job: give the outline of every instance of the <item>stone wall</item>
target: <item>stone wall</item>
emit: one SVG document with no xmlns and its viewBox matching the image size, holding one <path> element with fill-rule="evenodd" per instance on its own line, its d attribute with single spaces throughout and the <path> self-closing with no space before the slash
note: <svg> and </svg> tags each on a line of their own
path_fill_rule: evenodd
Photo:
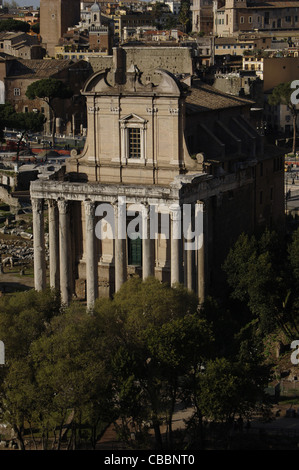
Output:
<svg viewBox="0 0 299 470">
<path fill-rule="evenodd" d="M 20 208 L 20 204 L 18 198 L 14 198 L 5 187 L 0 185 L 0 200 L 7 204 L 12 208 L 16 208 L 14 209 Z"/>
<path fill-rule="evenodd" d="M 94 72 L 108 68 L 112 68 L 108 76 L 109 81 L 114 78 L 114 73 L 118 70 L 122 70 L 124 74 L 132 65 L 136 65 L 142 73 L 142 80 L 144 83 L 148 81 L 158 85 L 160 78 L 155 72 L 159 68 L 167 70 L 172 73 L 177 74 L 193 74 L 193 63 L 191 54 L 191 50 L 187 47 L 142 47 L 124 46 L 123 48 L 113 48 L 113 56 L 92 58 L 89 60 Z"/>
</svg>

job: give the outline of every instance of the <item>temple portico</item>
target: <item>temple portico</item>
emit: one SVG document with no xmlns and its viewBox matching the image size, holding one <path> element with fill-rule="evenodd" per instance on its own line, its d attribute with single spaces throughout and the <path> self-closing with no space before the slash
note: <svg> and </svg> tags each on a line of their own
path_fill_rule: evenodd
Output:
<svg viewBox="0 0 299 470">
<path fill-rule="evenodd" d="M 34 181 L 31 186 L 31 192 L 34 226 L 35 280 L 35 289 L 40 290 L 45 287 L 46 260 L 45 255 L 44 212 L 47 206 L 49 225 L 49 269 L 50 287 L 60 289 L 62 301 L 66 305 L 76 293 L 75 279 L 80 269 L 85 271 L 85 296 L 88 308 L 92 306 L 99 295 L 99 280 L 103 266 L 109 273 L 107 279 L 114 278 L 111 283 L 112 291 L 116 292 L 132 273 L 140 271 L 142 278 L 154 276 L 168 279 L 171 285 L 183 281 L 186 286 L 199 285 L 204 282 L 202 278 L 194 282 L 192 263 L 193 256 L 200 258 L 195 252 L 182 257 L 185 240 L 183 222 L 183 201 L 178 199 L 180 186 L 167 189 L 154 186 L 146 191 L 140 187 L 119 187 L 108 185 L 87 185 L 83 183 L 63 183 L 63 193 L 61 183 Z M 81 211 L 83 222 L 79 229 L 83 247 L 82 257 L 78 256 L 81 251 L 79 246 L 74 247 L 76 230 L 71 222 L 77 210 Z M 129 259 L 130 236 L 138 249 L 140 245 L 140 255 L 138 259 Z M 159 233 L 159 217 L 164 217 L 165 233 Z M 202 276 L 205 261 L 201 258 L 201 263 L 197 265 L 197 272 Z M 103 208 L 100 212 L 105 217 L 99 217 L 96 212 L 99 207 Z M 95 229 L 98 223 L 101 223 L 101 231 Z M 135 221 L 135 232 L 130 228 Z M 113 221 L 107 216 L 113 214 Z M 159 207 L 164 211 L 162 216 Z"/>
</svg>

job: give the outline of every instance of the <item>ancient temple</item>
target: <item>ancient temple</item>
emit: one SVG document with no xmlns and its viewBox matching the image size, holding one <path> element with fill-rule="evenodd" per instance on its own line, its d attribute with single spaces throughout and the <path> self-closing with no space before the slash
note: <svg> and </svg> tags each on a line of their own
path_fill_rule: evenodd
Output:
<svg viewBox="0 0 299 470">
<path fill-rule="evenodd" d="M 269 152 L 263 145 L 263 138 L 249 122 L 252 103 L 244 99 L 223 94 L 197 80 L 189 83 L 164 70 L 157 70 L 157 85 L 142 80 L 142 75 L 133 64 L 128 64 L 127 72 L 106 70 L 95 73 L 87 81 L 82 92 L 86 99 L 88 122 L 87 138 L 82 154 L 73 153 L 67 162 L 64 176 L 51 181 L 37 180 L 31 184 L 34 238 L 35 288 L 39 290 L 46 286 L 45 240 L 43 217 L 47 207 L 49 220 L 49 266 L 51 287 L 60 289 L 63 303 L 68 303 L 72 297 L 85 299 L 91 307 L 98 296 L 112 296 L 131 275 L 154 276 L 173 285 L 179 281 L 196 292 L 201 301 L 220 274 L 221 265 L 231 245 L 242 231 L 252 232 L 257 226 L 283 223 L 283 170 L 282 157 L 277 150 Z"/>
</svg>

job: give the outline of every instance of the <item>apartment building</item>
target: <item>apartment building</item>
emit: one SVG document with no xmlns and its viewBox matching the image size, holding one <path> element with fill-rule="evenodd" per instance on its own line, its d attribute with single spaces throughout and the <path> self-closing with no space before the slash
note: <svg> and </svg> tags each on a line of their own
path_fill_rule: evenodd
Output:
<svg viewBox="0 0 299 470">
<path fill-rule="evenodd" d="M 233 35 L 242 31 L 272 31 L 295 30 L 299 27 L 299 1 L 294 0 L 286 2 L 281 2 L 274 0 L 265 2 L 257 0 L 226 0 L 225 5 L 215 11 L 214 26 L 214 33 L 223 36 Z"/>
</svg>

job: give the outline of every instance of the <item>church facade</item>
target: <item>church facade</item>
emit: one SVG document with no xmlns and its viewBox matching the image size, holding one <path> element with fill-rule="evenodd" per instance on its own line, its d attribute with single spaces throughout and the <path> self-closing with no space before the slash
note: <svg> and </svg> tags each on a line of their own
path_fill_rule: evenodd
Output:
<svg viewBox="0 0 299 470">
<path fill-rule="evenodd" d="M 211 287 L 216 285 L 221 277 L 221 266 L 230 247 L 242 231 L 251 232 L 258 227 L 273 225 L 282 226 L 284 217 L 283 188 L 283 164 L 281 155 L 276 151 L 264 149 L 263 138 L 249 122 L 251 102 L 221 93 L 196 80 L 189 86 L 164 69 L 155 71 L 160 81 L 156 84 L 142 80 L 142 75 L 132 63 L 125 72 L 107 70 L 94 73 L 86 82 L 82 93 L 86 98 L 88 125 L 87 138 L 82 154 L 74 152 L 68 160 L 63 178 L 49 181 L 37 180 L 31 183 L 31 194 L 33 215 L 35 288 L 41 291 L 46 285 L 44 214 L 48 210 L 49 228 L 49 258 L 50 286 L 60 289 L 63 303 L 68 303 L 73 297 L 87 300 L 87 305 L 91 307 L 98 296 L 112 296 L 131 275 L 145 277 L 152 276 L 173 285 L 178 282 L 195 291 L 202 301 Z"/>
</svg>

